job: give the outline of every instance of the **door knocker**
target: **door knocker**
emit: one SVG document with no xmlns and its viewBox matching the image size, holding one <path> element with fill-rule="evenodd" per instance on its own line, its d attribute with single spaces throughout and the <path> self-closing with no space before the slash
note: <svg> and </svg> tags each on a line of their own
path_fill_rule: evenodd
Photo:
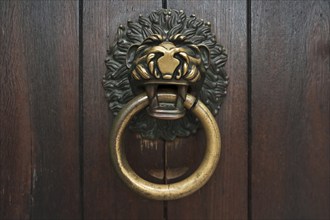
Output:
<svg viewBox="0 0 330 220">
<path fill-rule="evenodd" d="M 111 157 L 115 168 L 120 177 L 131 189 L 148 198 L 160 200 L 169 200 L 181 198 L 194 192 L 202 187 L 208 180 L 216 168 L 220 155 L 220 132 L 214 117 L 217 113 L 225 96 L 228 83 L 228 78 L 223 68 L 227 59 L 226 51 L 222 46 L 216 43 L 215 35 L 211 32 L 211 24 L 195 17 L 195 15 L 187 16 L 182 10 L 160 9 L 145 17 L 140 15 L 137 21 L 128 21 L 126 27 L 120 24 L 114 45 L 108 51 L 106 61 L 107 71 L 103 80 L 103 84 L 110 107 L 115 116 L 110 135 L 110 147 Z M 144 180 L 134 172 L 128 163 L 123 148 L 123 136 L 126 126 L 146 139 L 157 139 L 172 140 L 178 137 L 186 137 L 195 133 L 201 123 L 206 139 L 206 146 L 205 155 L 200 165 L 187 179 L 171 184 L 157 184 Z"/>
</svg>

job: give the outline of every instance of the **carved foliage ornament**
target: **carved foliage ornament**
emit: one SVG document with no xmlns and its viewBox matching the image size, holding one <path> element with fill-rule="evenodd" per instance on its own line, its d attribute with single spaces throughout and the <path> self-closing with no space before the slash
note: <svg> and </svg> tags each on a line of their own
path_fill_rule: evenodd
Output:
<svg viewBox="0 0 330 220">
<path fill-rule="evenodd" d="M 227 60 L 226 50 L 220 45 L 216 43 L 215 35 L 211 33 L 211 26 L 209 22 L 205 22 L 194 15 L 187 17 L 183 10 L 163 9 L 151 13 L 148 17 L 140 15 L 137 22 L 127 21 L 127 27 L 120 25 L 114 45 L 108 50 L 106 61 L 107 70 L 103 82 L 110 108 L 115 115 L 122 109 L 125 104 L 138 94 L 145 91 L 149 99 L 149 107 L 138 114 L 130 123 L 130 129 L 138 133 L 143 137 L 149 139 L 161 138 L 167 140 L 174 140 L 177 136 L 184 137 L 196 132 L 199 125 L 198 119 L 182 106 L 188 92 L 204 103 L 215 116 L 217 114 L 225 94 L 228 83 L 228 78 L 223 68 Z M 159 103 L 156 92 L 169 90 L 177 94 L 177 100 L 173 103 Z"/>
</svg>

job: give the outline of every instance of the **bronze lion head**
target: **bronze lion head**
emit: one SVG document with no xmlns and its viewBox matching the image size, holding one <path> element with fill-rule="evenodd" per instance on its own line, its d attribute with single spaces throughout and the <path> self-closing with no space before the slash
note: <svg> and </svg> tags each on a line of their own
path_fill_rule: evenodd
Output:
<svg viewBox="0 0 330 220">
<path fill-rule="evenodd" d="M 226 88 L 228 84 L 228 78 L 223 68 L 228 56 L 223 47 L 216 43 L 215 37 L 211 32 L 210 23 L 199 19 L 194 15 L 187 17 L 184 12 L 170 9 L 162 9 L 151 13 L 148 17 L 140 16 L 137 22 L 128 21 L 127 28 L 121 25 L 118 30 L 117 39 L 115 43 L 110 49 L 106 60 L 107 72 L 104 77 L 103 83 L 110 108 L 115 114 L 135 95 L 145 91 L 149 99 L 149 107 L 134 118 L 130 126 L 132 130 L 140 133 L 143 137 L 151 139 L 160 138 L 171 140 L 178 136 L 187 136 L 195 132 L 199 124 L 198 120 L 188 111 L 184 110 L 183 103 L 188 92 L 206 104 L 213 114 L 217 113 L 223 98 L 226 94 Z M 167 91 L 178 94 L 175 103 L 160 103 L 157 97 L 158 91 Z"/>
</svg>

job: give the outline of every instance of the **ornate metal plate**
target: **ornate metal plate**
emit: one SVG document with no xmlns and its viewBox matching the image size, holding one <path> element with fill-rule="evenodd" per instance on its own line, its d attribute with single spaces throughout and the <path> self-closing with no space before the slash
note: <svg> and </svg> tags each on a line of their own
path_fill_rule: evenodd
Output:
<svg viewBox="0 0 330 220">
<path fill-rule="evenodd" d="M 149 107 L 137 115 L 130 123 L 130 129 L 141 134 L 143 138 L 172 140 L 178 137 L 185 137 L 196 132 L 199 125 L 199 120 L 188 111 L 184 109 L 182 105 L 187 93 L 191 93 L 204 103 L 215 116 L 217 114 L 226 92 L 228 78 L 223 68 L 227 60 L 227 55 L 224 47 L 216 43 L 215 35 L 211 31 L 210 23 L 196 18 L 195 14 L 188 17 L 182 10 L 162 9 L 151 13 L 148 17 L 140 15 L 138 21 L 128 21 L 126 26 L 119 26 L 115 43 L 108 51 L 106 61 L 107 71 L 104 77 L 103 84 L 110 109 L 116 115 L 125 104 L 138 94 L 145 91 L 149 98 Z M 158 103 L 157 91 L 169 90 L 176 92 L 178 97 L 175 103 Z"/>
</svg>

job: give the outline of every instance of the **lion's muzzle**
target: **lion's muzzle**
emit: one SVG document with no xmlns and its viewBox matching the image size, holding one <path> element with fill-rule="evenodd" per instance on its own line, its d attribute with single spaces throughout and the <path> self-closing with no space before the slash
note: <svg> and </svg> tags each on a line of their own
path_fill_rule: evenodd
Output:
<svg viewBox="0 0 330 220">
<path fill-rule="evenodd" d="M 153 35 L 148 38 L 139 46 L 132 47 L 131 54 L 130 52 L 128 63 L 132 63 L 132 81 L 141 87 L 143 87 L 147 94 L 149 99 L 148 113 L 152 116 L 161 119 L 172 120 L 184 117 L 185 113 L 185 109 L 183 106 L 188 90 L 193 92 L 197 84 L 201 83 L 203 79 L 201 72 L 201 68 L 203 64 L 201 52 L 199 47 L 195 45 L 183 44 L 185 38 L 183 36 L 179 35 L 167 40 L 158 35 Z M 178 96 L 174 103 L 164 102 L 159 102 L 157 95 L 158 91 L 174 93 Z"/>
<path fill-rule="evenodd" d="M 149 106 L 147 109 L 148 113 L 153 117 L 160 119 L 173 120 L 181 118 L 185 115 L 185 109 L 183 105 L 187 94 L 188 85 L 177 85 L 155 84 L 147 84 L 145 87 L 146 92 L 149 99 Z M 159 102 L 157 94 L 161 92 L 172 94 L 176 94 L 177 97 L 175 102 Z"/>
</svg>

